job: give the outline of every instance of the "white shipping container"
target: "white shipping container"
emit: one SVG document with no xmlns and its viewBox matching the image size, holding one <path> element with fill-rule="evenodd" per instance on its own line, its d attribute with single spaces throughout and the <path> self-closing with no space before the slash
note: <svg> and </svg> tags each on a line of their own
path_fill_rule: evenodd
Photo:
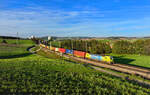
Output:
<svg viewBox="0 0 150 95">
<path fill-rule="evenodd" d="M 55 48 L 56 53 L 58 50 L 59 52 L 59 48 Z"/>
</svg>

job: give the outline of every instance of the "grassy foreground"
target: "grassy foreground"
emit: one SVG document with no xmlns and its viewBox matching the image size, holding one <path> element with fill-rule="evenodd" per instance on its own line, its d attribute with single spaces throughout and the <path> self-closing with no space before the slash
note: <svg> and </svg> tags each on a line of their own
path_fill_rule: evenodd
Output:
<svg viewBox="0 0 150 95">
<path fill-rule="evenodd" d="M 91 95 L 95 94 L 104 95 L 149 95 L 150 91 L 150 89 L 149 88 L 138 85 L 139 84 L 129 82 L 123 79 L 118 78 L 102 73 L 98 72 L 94 70 L 89 67 L 84 66 L 84 65 L 71 62 L 64 60 L 53 54 L 48 55 L 50 58 L 43 57 L 38 55 L 28 54 L 30 55 L 16 57 L 12 58 L 1 58 L 0 61 L 0 95 L 5 94 L 3 95 L 12 94 L 42 94 L 40 95 L 46 94 L 50 95 L 55 94 L 63 94 L 67 95 L 74 94 L 80 94 L 87 95 L 87 94 Z M 20 55 L 20 52 L 19 53 L 17 49 L 15 50 L 15 48 L 13 52 L 5 50 L 7 54 L 8 57 L 11 53 L 13 54 L 16 50 L 15 55 Z M 28 53 L 25 48 L 27 48 L 26 45 L 23 45 L 24 48 L 17 48 L 23 51 L 20 51 L 23 53 Z M 44 56 L 46 54 L 41 51 L 39 53 Z M 2 56 L 2 53 L 0 53 L 0 56 Z"/>
<path fill-rule="evenodd" d="M 28 93 L 36 94 L 40 94 L 38 93 L 45 94 L 80 94 L 88 94 L 115 95 L 122 95 L 122 94 L 126 95 L 130 94 L 135 95 L 148 95 L 148 93 L 150 93 L 149 89 L 145 87 L 142 87 L 134 83 L 130 83 L 127 81 L 105 74 L 97 72 L 88 67 L 86 67 L 80 64 L 76 64 L 68 62 L 64 62 L 63 64 L 60 64 L 62 60 L 58 59 L 50 59 L 43 57 L 35 55 L 30 55 L 27 57 L 18 58 L 10 59 L 6 59 L 0 60 L 0 85 L 1 83 L 0 89 L 0 93 L 5 94 L 10 94 L 14 93 L 15 94 L 30 94 Z"/>
</svg>

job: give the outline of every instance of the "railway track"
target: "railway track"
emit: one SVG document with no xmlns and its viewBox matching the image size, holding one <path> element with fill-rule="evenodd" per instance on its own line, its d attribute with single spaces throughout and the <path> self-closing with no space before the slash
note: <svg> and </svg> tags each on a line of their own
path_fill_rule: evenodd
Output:
<svg viewBox="0 0 150 95">
<path fill-rule="evenodd" d="M 93 65 L 102 67 L 114 70 L 125 73 L 133 74 L 141 76 L 145 78 L 150 79 L 150 71 L 148 71 L 135 67 L 129 67 L 121 65 L 120 66 L 114 65 L 104 64 L 99 62 L 95 62 L 90 60 L 80 58 L 74 57 L 71 56 L 71 58 L 82 62 L 92 64 Z"/>
<path fill-rule="evenodd" d="M 103 63 L 90 60 L 81 58 L 68 55 L 64 54 L 63 55 L 63 56 L 74 60 L 82 62 L 96 66 L 100 66 L 101 67 L 106 68 L 117 71 L 125 73 L 133 74 L 141 76 L 145 78 L 150 79 L 150 70 L 137 67 L 133 66 L 126 65 L 120 64 L 115 64 L 111 65 L 109 64 L 105 64 Z M 49 51 L 51 50 L 44 49 L 44 50 Z M 55 53 L 58 54 L 60 55 L 60 53 Z"/>
<path fill-rule="evenodd" d="M 116 66 L 129 69 L 138 71 L 146 73 L 150 73 L 150 70 L 141 68 L 139 67 L 132 66 L 123 64 L 116 63 L 118 64 L 114 64 L 114 66 Z"/>
</svg>

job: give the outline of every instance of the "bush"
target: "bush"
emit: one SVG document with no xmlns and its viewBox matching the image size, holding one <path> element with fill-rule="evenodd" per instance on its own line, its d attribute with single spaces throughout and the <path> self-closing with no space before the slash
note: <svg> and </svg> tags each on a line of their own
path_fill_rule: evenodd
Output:
<svg viewBox="0 0 150 95">
<path fill-rule="evenodd" d="M 3 43 L 7 44 L 7 41 L 6 40 L 2 40 L 2 44 Z"/>
</svg>

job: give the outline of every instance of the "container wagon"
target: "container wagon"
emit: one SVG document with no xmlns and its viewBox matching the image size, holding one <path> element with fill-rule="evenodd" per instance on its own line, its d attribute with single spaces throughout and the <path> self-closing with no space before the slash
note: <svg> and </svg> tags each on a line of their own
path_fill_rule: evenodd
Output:
<svg viewBox="0 0 150 95">
<path fill-rule="evenodd" d="M 73 53 L 73 55 L 78 57 L 85 58 L 85 56 L 86 52 L 78 51 L 74 50 Z"/>
<path fill-rule="evenodd" d="M 59 48 L 55 48 L 55 51 L 58 52 L 59 50 Z"/>
<path fill-rule="evenodd" d="M 66 49 L 62 48 L 59 48 L 59 52 L 64 53 L 66 52 Z"/>
<path fill-rule="evenodd" d="M 73 55 L 73 50 L 66 49 L 66 53 L 65 51 L 66 54 Z"/>
</svg>

